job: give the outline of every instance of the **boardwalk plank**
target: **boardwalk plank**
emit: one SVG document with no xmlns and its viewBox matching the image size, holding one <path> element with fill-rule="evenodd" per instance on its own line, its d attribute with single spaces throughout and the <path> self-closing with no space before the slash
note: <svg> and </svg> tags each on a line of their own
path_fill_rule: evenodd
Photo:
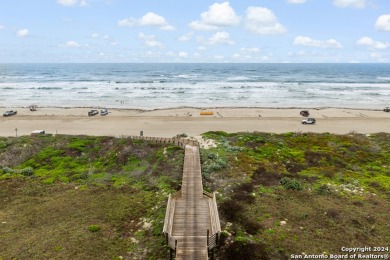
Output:
<svg viewBox="0 0 390 260">
<path fill-rule="evenodd" d="M 216 212 L 216 205 L 213 204 L 215 199 L 211 194 L 204 194 L 203 190 L 199 150 L 199 146 L 194 146 L 186 145 L 185 152 L 182 185 L 180 196 L 175 195 L 170 197 L 172 201 L 168 202 L 167 214 L 171 215 L 166 217 L 166 223 L 164 223 L 164 231 L 170 236 L 169 241 L 177 240 L 176 255 L 175 259 L 182 259 L 191 260 L 196 259 L 203 260 L 208 259 L 207 231 L 214 232 L 220 232 L 219 223 L 218 213 Z"/>
<path fill-rule="evenodd" d="M 211 228 L 209 208 L 208 201 L 203 198 L 203 191 L 200 162 L 199 157 L 199 148 L 194 146 L 190 146 L 186 145 L 182 184 L 182 198 L 177 200 L 174 214 L 172 234 L 178 241 L 176 255 L 176 259 L 208 259 L 207 248 L 207 230 Z"/>
</svg>

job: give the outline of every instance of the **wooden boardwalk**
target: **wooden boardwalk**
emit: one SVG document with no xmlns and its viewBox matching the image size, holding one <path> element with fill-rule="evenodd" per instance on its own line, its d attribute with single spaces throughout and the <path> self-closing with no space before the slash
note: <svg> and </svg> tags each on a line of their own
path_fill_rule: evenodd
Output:
<svg viewBox="0 0 390 260">
<path fill-rule="evenodd" d="M 163 232 L 165 233 L 169 246 L 175 251 L 175 259 L 208 259 L 208 252 L 218 244 L 220 228 L 218 213 L 216 206 L 215 195 L 203 191 L 199 151 L 199 147 L 187 145 L 186 144 L 182 184 L 182 188 L 180 192 L 169 197 L 168 202 Z"/>
</svg>

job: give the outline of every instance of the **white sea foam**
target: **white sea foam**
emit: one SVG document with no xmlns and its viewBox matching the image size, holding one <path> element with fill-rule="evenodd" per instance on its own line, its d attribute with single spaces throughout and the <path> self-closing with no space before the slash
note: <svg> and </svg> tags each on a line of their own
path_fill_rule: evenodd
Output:
<svg viewBox="0 0 390 260">
<path fill-rule="evenodd" d="M 177 106 L 254 106 L 271 107 L 338 106 L 360 108 L 381 108 L 388 105 L 390 94 L 390 83 L 385 73 L 390 66 L 381 65 L 379 72 L 367 69 L 367 75 L 363 73 L 367 67 L 324 65 L 301 65 L 261 64 L 255 65 L 206 65 L 191 64 L 175 65 L 165 64 L 149 66 L 145 65 L 56 65 L 33 65 L 15 66 L 7 73 L 0 74 L 0 106 L 27 106 L 33 103 L 43 106 L 88 106 L 138 108 L 157 108 Z M 241 69 L 246 66 L 252 69 Z"/>
</svg>

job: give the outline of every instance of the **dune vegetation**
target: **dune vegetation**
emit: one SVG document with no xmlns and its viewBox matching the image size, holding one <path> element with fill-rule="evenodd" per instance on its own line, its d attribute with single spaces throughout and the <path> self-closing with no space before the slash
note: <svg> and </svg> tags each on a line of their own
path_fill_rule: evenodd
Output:
<svg viewBox="0 0 390 260">
<path fill-rule="evenodd" d="M 365 135 L 354 133 L 344 135 L 301 133 L 272 134 L 264 133 L 244 133 L 230 134 L 223 132 L 209 132 L 203 136 L 217 141 L 217 147 L 202 152 L 204 183 L 209 190 L 216 190 L 219 194 L 218 207 L 224 230 L 222 234 L 223 243 L 219 251 L 220 259 L 291 259 L 291 255 L 320 254 L 346 255 L 340 248 L 344 247 L 379 246 L 388 247 L 390 239 L 390 230 L 388 226 L 390 219 L 388 212 L 390 205 L 390 135 L 382 133 L 373 135 Z"/>
<path fill-rule="evenodd" d="M 162 233 L 167 195 L 180 188 L 184 152 L 181 147 L 144 142 L 127 138 L 72 136 L 58 136 L 49 136 L 9 138 L 0 138 L 0 164 L 3 168 L 0 172 L 0 259 L 159 259 L 164 259 L 169 256 Z"/>
<path fill-rule="evenodd" d="M 291 254 L 342 254 L 340 247 L 387 246 L 390 239 L 390 231 L 387 227 L 390 220 L 390 134 L 365 135 L 354 133 L 346 135 L 299 133 L 271 134 L 267 133 L 243 133 L 207 132 L 202 138 L 214 140 L 216 147 L 201 150 L 202 169 L 204 188 L 209 191 L 216 191 L 222 227 L 221 242 L 217 258 L 222 259 L 290 259 Z M 167 259 L 169 254 L 162 232 L 165 211 L 168 194 L 180 189 L 184 151 L 181 147 L 125 138 L 80 136 L 24 136 L 16 138 L 0 138 L 0 259 Z"/>
</svg>

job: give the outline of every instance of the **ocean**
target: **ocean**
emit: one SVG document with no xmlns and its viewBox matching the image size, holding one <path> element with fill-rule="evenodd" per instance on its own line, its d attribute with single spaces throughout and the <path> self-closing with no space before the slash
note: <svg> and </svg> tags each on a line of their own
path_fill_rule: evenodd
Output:
<svg viewBox="0 0 390 260">
<path fill-rule="evenodd" d="M 362 108 L 367 109 L 382 109 L 386 106 L 390 106 L 390 64 L 226 64 L 193 64 L 171 63 L 143 64 L 0 64 L 0 107 L 27 107 L 33 103 L 41 107 L 92 107 L 149 109 L 187 106 L 196 107 L 259 107 L 276 108 L 297 107 L 301 108 L 328 107 Z"/>
</svg>

